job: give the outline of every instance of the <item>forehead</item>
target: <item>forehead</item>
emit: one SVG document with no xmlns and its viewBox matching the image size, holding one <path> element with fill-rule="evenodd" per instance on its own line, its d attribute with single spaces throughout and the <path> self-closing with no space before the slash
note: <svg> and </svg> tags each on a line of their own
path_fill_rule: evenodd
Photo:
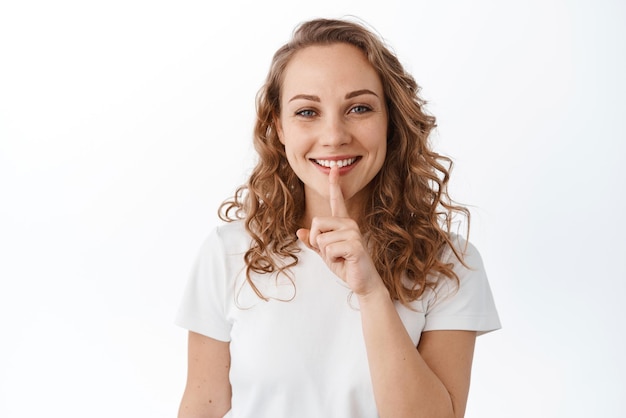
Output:
<svg viewBox="0 0 626 418">
<path fill-rule="evenodd" d="M 287 65 L 283 74 L 282 89 L 283 95 L 294 93 L 306 93 L 341 92 L 368 88 L 382 94 L 382 83 L 377 72 L 367 59 L 363 51 L 352 45 L 344 43 L 337 43 L 329 45 L 315 45 L 306 47 L 295 53 Z"/>
</svg>

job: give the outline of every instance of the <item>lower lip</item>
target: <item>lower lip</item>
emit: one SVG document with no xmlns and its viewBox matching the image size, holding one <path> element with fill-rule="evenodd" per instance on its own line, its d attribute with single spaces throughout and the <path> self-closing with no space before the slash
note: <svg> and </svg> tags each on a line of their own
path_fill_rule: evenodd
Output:
<svg viewBox="0 0 626 418">
<path fill-rule="evenodd" d="M 360 161 L 359 157 L 353 164 L 339 168 L 339 174 L 342 175 L 346 174 L 352 170 Z M 328 175 L 330 172 L 330 167 L 325 167 L 320 165 L 313 161 L 311 161 L 314 166 L 319 170 L 325 174 Z"/>
</svg>

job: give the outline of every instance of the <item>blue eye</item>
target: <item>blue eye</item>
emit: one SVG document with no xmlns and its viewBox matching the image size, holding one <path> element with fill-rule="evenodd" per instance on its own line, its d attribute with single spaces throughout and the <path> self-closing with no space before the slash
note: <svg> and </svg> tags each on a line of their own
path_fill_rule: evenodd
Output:
<svg viewBox="0 0 626 418">
<path fill-rule="evenodd" d="M 296 115 L 306 117 L 310 117 L 315 116 L 316 112 L 310 109 L 305 109 L 296 112 Z"/>
<path fill-rule="evenodd" d="M 362 105 L 357 105 L 350 110 L 350 112 L 359 114 L 364 113 L 365 113 L 371 110 L 368 106 Z"/>
</svg>

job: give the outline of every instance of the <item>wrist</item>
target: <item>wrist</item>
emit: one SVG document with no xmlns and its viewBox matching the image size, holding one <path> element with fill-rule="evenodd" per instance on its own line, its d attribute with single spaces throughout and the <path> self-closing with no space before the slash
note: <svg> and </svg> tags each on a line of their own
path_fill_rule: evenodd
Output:
<svg viewBox="0 0 626 418">
<path fill-rule="evenodd" d="M 383 302 L 387 302 L 391 301 L 390 294 L 388 290 L 384 284 L 381 280 L 379 285 L 375 288 L 366 293 L 361 294 L 357 294 L 360 306 L 362 307 L 367 304 L 374 304 Z"/>
</svg>

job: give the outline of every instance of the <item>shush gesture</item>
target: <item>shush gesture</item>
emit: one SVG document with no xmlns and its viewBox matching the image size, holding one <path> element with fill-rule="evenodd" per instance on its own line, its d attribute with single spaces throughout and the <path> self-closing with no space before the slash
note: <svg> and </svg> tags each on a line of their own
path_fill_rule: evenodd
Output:
<svg viewBox="0 0 626 418">
<path fill-rule="evenodd" d="M 350 219 L 339 181 L 340 176 L 338 165 L 333 165 L 330 170 L 329 177 L 329 200 L 331 216 L 313 218 L 310 229 L 298 229 L 297 235 L 307 246 L 315 251 L 321 256 L 332 272 L 345 281 L 354 293 L 358 295 L 366 295 L 375 290 L 385 287 L 375 267 L 367 248 L 366 243 L 355 221 Z"/>
<path fill-rule="evenodd" d="M 385 216 L 389 212 L 427 214 L 435 208 L 444 209 L 446 217 L 469 214 L 464 207 L 453 204 L 446 191 L 449 159 L 430 147 L 430 133 L 436 126 L 436 118 L 425 111 L 417 83 L 380 36 L 352 20 L 316 19 L 299 24 L 290 40 L 275 51 L 266 79 L 256 96 L 256 114 L 253 139 L 258 159 L 247 180 L 221 205 L 218 214 L 225 223 L 216 226 L 200 248 L 176 321 L 188 330 L 188 376 L 178 418 L 219 417 L 252 411 L 255 416 L 318 418 L 340 416 L 395 418 L 463 417 L 467 400 L 476 333 L 498 329 L 499 322 L 480 255 L 467 241 L 466 251 L 441 254 L 441 247 L 465 242 L 435 219 L 409 220 Z M 436 172 L 443 181 L 404 189 L 393 179 L 404 178 L 409 185 L 423 182 L 420 172 Z M 382 189 L 393 197 L 372 204 Z M 378 259 L 404 261 L 390 266 Z M 333 393 L 320 403 L 319 393 Z M 436 305 L 426 302 L 441 293 Z M 272 396 L 263 387 L 286 396 Z"/>
</svg>

